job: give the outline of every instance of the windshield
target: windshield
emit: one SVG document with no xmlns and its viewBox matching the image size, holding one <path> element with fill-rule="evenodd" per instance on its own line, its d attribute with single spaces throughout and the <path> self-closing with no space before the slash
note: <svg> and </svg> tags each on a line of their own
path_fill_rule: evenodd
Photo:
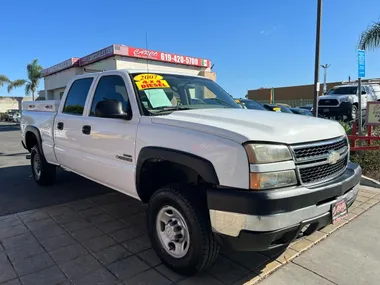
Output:
<svg viewBox="0 0 380 285">
<path fill-rule="evenodd" d="M 174 74 L 140 73 L 132 73 L 131 79 L 137 91 L 138 97 L 146 115 L 153 115 L 157 113 L 161 113 L 166 111 L 170 112 L 178 110 L 216 108 L 241 108 L 228 93 L 213 81 L 205 78 Z"/>
<path fill-rule="evenodd" d="M 355 95 L 357 94 L 357 87 L 355 86 L 347 86 L 343 87 L 335 87 L 328 91 L 327 95 L 344 95 L 348 94 Z"/>
<path fill-rule="evenodd" d="M 252 100 L 241 100 L 241 102 L 247 109 L 262 110 L 267 111 L 262 105 Z"/>
<path fill-rule="evenodd" d="M 376 92 L 380 92 L 380 85 L 378 84 L 373 84 L 372 86 L 374 91 Z"/>
</svg>

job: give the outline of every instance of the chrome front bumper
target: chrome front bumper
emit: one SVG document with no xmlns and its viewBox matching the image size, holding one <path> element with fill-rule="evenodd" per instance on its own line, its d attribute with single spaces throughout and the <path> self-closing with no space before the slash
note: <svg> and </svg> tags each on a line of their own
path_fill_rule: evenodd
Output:
<svg viewBox="0 0 380 285">
<path fill-rule="evenodd" d="M 210 209 L 209 211 L 212 228 L 215 233 L 217 233 L 233 237 L 238 237 L 241 231 L 264 232 L 274 231 L 293 226 L 299 224 L 303 221 L 327 215 L 330 215 L 331 205 L 344 198 L 347 199 L 348 205 L 351 205 L 357 196 L 359 189 L 359 184 L 357 184 L 349 191 L 343 195 L 339 196 L 335 199 L 320 205 L 314 205 L 298 209 L 293 211 L 270 215 L 253 215 L 216 210 Z"/>
</svg>

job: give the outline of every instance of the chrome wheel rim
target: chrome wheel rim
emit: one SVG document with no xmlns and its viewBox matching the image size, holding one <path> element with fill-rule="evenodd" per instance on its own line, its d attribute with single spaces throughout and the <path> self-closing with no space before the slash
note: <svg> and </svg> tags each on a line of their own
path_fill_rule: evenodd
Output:
<svg viewBox="0 0 380 285">
<path fill-rule="evenodd" d="M 41 161 L 39 156 L 38 153 L 36 153 L 33 158 L 33 165 L 34 173 L 36 178 L 39 179 L 41 175 Z"/>
<path fill-rule="evenodd" d="M 188 227 L 185 220 L 181 214 L 178 210 L 171 206 L 164 206 L 159 212 L 156 219 L 156 227 L 157 235 L 162 246 L 169 255 L 176 258 L 180 258 L 184 257 L 187 253 L 189 249 L 190 243 L 190 239 Z"/>
</svg>

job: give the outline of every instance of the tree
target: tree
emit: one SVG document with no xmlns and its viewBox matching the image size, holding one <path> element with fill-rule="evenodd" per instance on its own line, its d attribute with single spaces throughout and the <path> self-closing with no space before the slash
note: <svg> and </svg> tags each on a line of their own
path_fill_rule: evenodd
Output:
<svg viewBox="0 0 380 285">
<path fill-rule="evenodd" d="M 361 35 L 359 43 L 359 48 L 364 50 L 367 49 L 371 49 L 380 48 L 380 22 L 375 22 L 372 26 L 368 27 Z"/>
<path fill-rule="evenodd" d="M 25 86 L 25 95 L 29 95 L 31 92 L 32 96 L 32 99 L 34 102 L 35 98 L 35 94 L 37 90 L 41 76 L 41 72 L 43 69 L 38 63 L 38 59 L 34 59 L 31 63 L 27 65 L 27 75 L 28 79 L 19 79 L 8 83 L 8 93 L 9 93 L 15 88 L 22 87 L 20 86 Z"/>
<path fill-rule="evenodd" d="M 4 86 L 5 83 L 9 84 L 11 82 L 8 77 L 4 75 L 0 75 L 0 87 Z"/>
</svg>

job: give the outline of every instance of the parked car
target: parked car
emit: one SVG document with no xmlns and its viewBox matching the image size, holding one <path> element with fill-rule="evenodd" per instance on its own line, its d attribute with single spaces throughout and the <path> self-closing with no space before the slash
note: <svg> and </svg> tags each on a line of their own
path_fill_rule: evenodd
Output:
<svg viewBox="0 0 380 285">
<path fill-rule="evenodd" d="M 304 109 L 311 111 L 312 111 L 313 107 L 313 104 L 307 104 L 307 105 L 299 107 L 299 108 Z"/>
<path fill-rule="evenodd" d="M 12 122 L 13 120 L 13 115 L 20 110 L 16 109 L 10 109 L 8 110 L 7 110 L 5 118 L 5 121 L 9 121 Z"/>
<path fill-rule="evenodd" d="M 318 102 L 319 112 L 328 117 L 347 117 L 348 120 L 356 120 L 358 115 L 358 85 L 356 84 L 347 84 L 335 86 L 327 92 L 327 94 L 319 97 Z M 367 102 L 372 101 L 377 101 L 378 99 L 371 84 L 363 84 L 361 91 L 361 107 L 363 114 L 365 111 L 367 106 Z"/>
<path fill-rule="evenodd" d="M 253 100 L 249 99 L 235 99 L 235 103 L 236 102 L 242 106 L 246 109 L 250 109 L 266 111 L 268 110 L 265 108 L 259 103 Z"/>
<path fill-rule="evenodd" d="M 13 122 L 20 123 L 21 115 L 22 112 L 20 111 L 21 112 L 17 112 L 13 115 L 12 120 Z"/>
<path fill-rule="evenodd" d="M 349 161 L 349 147 L 346 132 L 338 122 L 272 112 L 243 112 L 238 104 L 215 82 L 207 78 L 158 71 L 150 73 L 124 70 L 115 70 L 76 76 L 68 83 L 61 101 L 46 101 L 24 102 L 21 123 L 22 144 L 30 153 L 32 177 L 40 185 L 54 184 L 57 166 L 62 167 L 148 204 L 147 211 L 147 227 L 152 247 L 163 263 L 176 272 L 189 275 L 206 269 L 216 260 L 220 245 L 246 251 L 263 251 L 286 246 L 301 236 L 306 236 L 344 217 L 358 194 L 361 172 L 360 166 Z M 197 98 L 207 104 L 192 104 L 190 96 L 197 89 Z M 168 94 L 175 90 L 182 102 L 171 101 Z"/>
<path fill-rule="evenodd" d="M 272 104 L 263 104 L 263 107 L 268 110 L 271 111 L 286 113 L 293 114 L 293 112 L 287 107 L 282 105 Z"/>
<path fill-rule="evenodd" d="M 295 114 L 310 116 L 313 116 L 312 112 L 306 109 L 298 108 L 290 108 L 291 111 Z"/>
</svg>

